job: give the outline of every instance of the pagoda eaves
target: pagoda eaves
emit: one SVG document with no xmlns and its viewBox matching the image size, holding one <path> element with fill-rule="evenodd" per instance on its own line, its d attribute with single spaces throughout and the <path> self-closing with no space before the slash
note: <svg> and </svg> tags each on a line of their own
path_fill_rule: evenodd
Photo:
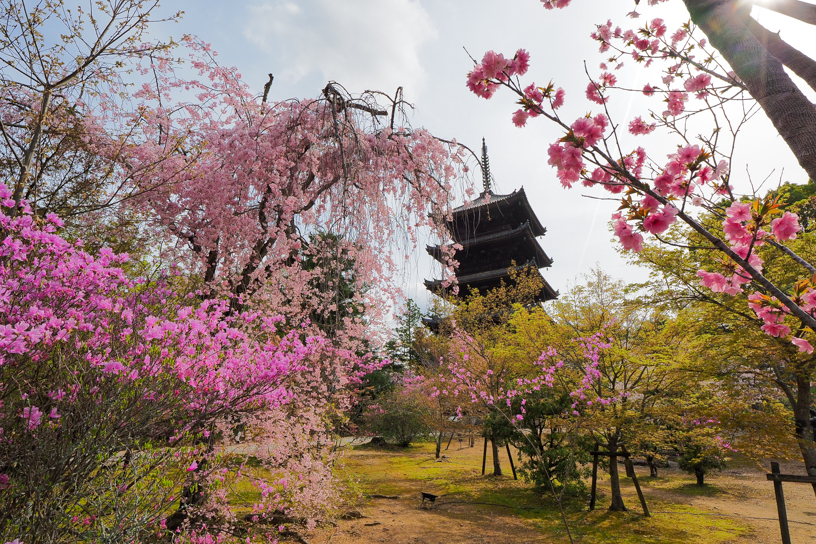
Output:
<svg viewBox="0 0 816 544">
<path fill-rule="evenodd" d="M 455 208 L 445 220 L 446 226 L 453 244 L 462 247 L 454 252 L 453 257 L 459 263 L 456 278 L 459 285 L 458 297 L 463 297 L 476 288 L 482 292 L 498 287 L 504 282 L 512 283 L 514 271 L 529 270 L 541 280 L 542 289 L 535 299 L 539 302 L 555 299 L 558 295 L 541 275 L 539 268 L 550 267 L 553 261 L 544 251 L 536 238 L 547 232 L 532 209 L 523 188 L 506 195 L 497 195 L 492 192 L 487 147 L 483 139 L 481 168 L 483 176 L 484 190 L 477 199 Z M 425 280 L 426 288 L 438 294 L 444 290 L 442 280 Z M 438 261 L 445 263 L 441 246 L 427 246 L 428 253 Z"/>
</svg>

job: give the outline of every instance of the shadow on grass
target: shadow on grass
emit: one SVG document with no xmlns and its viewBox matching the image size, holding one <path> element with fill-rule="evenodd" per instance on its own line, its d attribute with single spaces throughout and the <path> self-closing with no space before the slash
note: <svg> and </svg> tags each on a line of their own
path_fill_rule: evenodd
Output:
<svg viewBox="0 0 816 544">
<path fill-rule="evenodd" d="M 418 450 L 418 447 L 413 445 L 403 446 L 386 442 L 377 442 L 372 441 L 353 446 L 353 450 L 366 451 L 379 451 L 401 453 L 410 453 L 414 450 Z"/>
<path fill-rule="evenodd" d="M 716 486 L 709 484 L 707 484 L 700 486 L 694 483 L 686 483 L 675 487 L 674 486 L 673 490 L 684 495 L 713 497 L 723 495 L 728 495 L 729 492 Z"/>
</svg>

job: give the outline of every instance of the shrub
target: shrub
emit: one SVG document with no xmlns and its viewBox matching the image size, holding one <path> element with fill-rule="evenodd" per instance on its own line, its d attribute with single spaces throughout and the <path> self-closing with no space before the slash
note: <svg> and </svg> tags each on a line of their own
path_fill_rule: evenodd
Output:
<svg viewBox="0 0 816 544">
<path fill-rule="evenodd" d="M 403 388 L 399 388 L 382 396 L 378 404 L 369 406 L 365 415 L 365 430 L 373 434 L 381 436 L 387 441 L 406 448 L 418 437 L 431 432 L 426 423 L 422 407 L 412 395 L 406 395 Z"/>
<path fill-rule="evenodd" d="M 278 332 L 275 318 L 230 312 L 228 301 L 181 298 L 164 282 L 130 281 L 117 266 L 128 258 L 104 249 L 95 257 L 56 234 L 62 222 L 55 216 L 36 219 L 24 203 L 14 217 L 6 207 L 13 205 L 8 189 L 0 183 L 0 479 L 0 539 L 19 539 L 27 543 L 76 541 L 113 542 L 133 541 L 159 526 L 169 506 L 181 497 L 184 508 L 202 500 L 202 482 L 220 477 L 213 439 L 224 432 L 227 416 L 245 416 L 268 437 L 278 429 L 295 429 L 280 435 L 295 437 L 268 454 L 272 466 L 286 468 L 290 459 L 301 459 L 293 470 L 311 474 L 305 485 L 291 486 L 280 501 L 261 500 L 263 508 L 277 509 L 293 496 L 326 498 L 324 494 L 303 491 L 321 486 L 322 471 L 303 454 L 319 430 L 312 412 L 304 412 L 306 421 L 281 416 L 295 400 L 308 405 L 308 394 L 298 398 L 298 382 L 311 391 L 320 366 L 310 364 L 324 346 L 322 339 Z M 258 483 L 266 489 L 286 488 L 285 482 Z"/>
</svg>

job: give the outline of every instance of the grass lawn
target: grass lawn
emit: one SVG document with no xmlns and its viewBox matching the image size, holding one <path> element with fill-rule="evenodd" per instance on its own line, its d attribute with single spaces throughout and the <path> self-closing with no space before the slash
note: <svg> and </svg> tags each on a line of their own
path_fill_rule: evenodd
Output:
<svg viewBox="0 0 816 544">
<path fill-rule="evenodd" d="M 549 493 L 539 494 L 523 481 L 513 481 L 506 455 L 501 459 L 505 476 L 481 476 L 482 447 L 460 448 L 454 444 L 445 452 L 447 459 L 437 463 L 433 456 L 434 444 L 422 443 L 406 449 L 380 449 L 364 446 L 349 451 L 343 459 L 342 474 L 365 495 L 399 496 L 399 499 L 371 500 L 368 504 L 371 512 L 382 511 L 394 527 L 385 541 L 401 542 L 397 527 L 404 526 L 413 517 L 421 517 L 423 530 L 430 529 L 430 534 L 445 534 L 449 543 L 457 541 L 450 529 L 465 525 L 468 517 L 496 521 L 496 527 L 485 528 L 486 532 L 501 532 L 501 525 L 508 525 L 507 542 L 514 542 L 513 531 L 520 531 L 522 527 L 539 535 L 538 540 L 529 534 L 524 541 L 569 542 L 556 502 Z M 754 542 L 752 527 L 740 519 L 689 504 L 697 496 L 713 497 L 730 495 L 713 484 L 700 489 L 693 484 L 691 476 L 675 471 L 664 471 L 665 477 L 650 479 L 643 474 L 639 477 L 653 517 L 644 518 L 633 486 L 628 478 L 622 478 L 624 498 L 630 511 L 621 513 L 608 512 L 608 482 L 599 470 L 597 509 L 588 512 L 588 493 L 564 499 L 564 510 L 575 542 L 592 543 L 697 543 Z M 437 503 L 428 511 L 418 510 L 420 491 L 441 495 Z M 407 531 L 405 542 L 421 542 L 421 531 L 416 527 L 414 540 L 410 540 L 411 530 Z M 331 542 L 344 542 L 336 530 Z M 504 541 L 494 535 L 491 542 Z M 493 466 L 488 458 L 488 474 Z M 410 519 L 397 521 L 400 515 Z M 476 542 L 477 535 L 471 534 L 472 541 Z"/>
</svg>

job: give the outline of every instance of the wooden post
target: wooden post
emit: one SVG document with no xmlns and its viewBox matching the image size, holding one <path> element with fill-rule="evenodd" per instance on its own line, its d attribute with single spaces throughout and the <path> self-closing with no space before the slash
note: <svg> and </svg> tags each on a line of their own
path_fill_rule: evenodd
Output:
<svg viewBox="0 0 816 544">
<path fill-rule="evenodd" d="M 482 475 L 485 475 L 486 459 L 487 450 L 488 438 L 485 436 L 484 446 L 483 457 L 482 471 Z"/>
<path fill-rule="evenodd" d="M 785 501 L 783 492 L 782 481 L 775 479 L 774 484 L 775 495 L 777 504 L 779 522 L 780 526 L 782 541 L 783 544 L 791 544 L 791 539 L 788 524 Z M 776 462 L 771 462 L 771 470 L 774 475 L 780 474 L 779 464 Z"/>
<path fill-rule="evenodd" d="M 642 506 L 645 517 L 651 517 L 646 503 L 645 498 L 639 485 L 635 471 L 631 460 L 626 453 L 625 459 L 625 463 L 627 475 L 631 477 L 633 481 L 635 487 Z"/>
<path fill-rule="evenodd" d="M 510 445 L 506 443 L 506 447 L 508 455 L 509 460 L 511 467 L 514 479 L 514 480 L 518 480 L 514 466 L 514 464 L 509 446 Z"/>
<path fill-rule="evenodd" d="M 593 454 L 592 482 L 591 483 L 591 496 L 590 500 L 589 511 L 594 510 L 596 499 L 597 476 L 598 460 L 598 454 L 596 450 Z"/>
<path fill-rule="evenodd" d="M 455 434 L 454 432 L 451 432 L 451 435 L 448 443 L 445 449 L 447 451 L 452 441 Z"/>
</svg>

